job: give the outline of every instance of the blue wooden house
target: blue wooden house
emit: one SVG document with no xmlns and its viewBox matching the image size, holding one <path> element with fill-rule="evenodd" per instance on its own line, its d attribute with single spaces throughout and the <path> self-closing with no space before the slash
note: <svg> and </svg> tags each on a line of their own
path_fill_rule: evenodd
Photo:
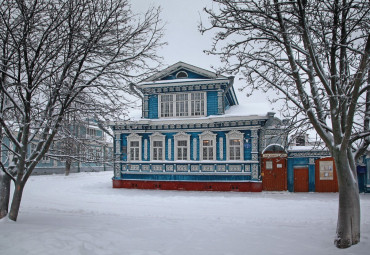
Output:
<svg viewBox="0 0 370 255">
<path fill-rule="evenodd" d="M 270 143 L 278 142 L 283 144 L 285 137 L 272 135 L 277 132 L 272 124 L 276 119 L 273 112 L 263 116 L 255 115 L 247 115 L 242 112 L 232 115 L 227 112 L 238 106 L 238 101 L 233 87 L 234 77 L 227 77 L 183 62 L 179 62 L 136 84 L 143 96 L 141 118 L 109 123 L 115 135 L 114 143 L 115 163 L 114 169 L 113 188 L 169 189 L 262 191 L 262 185 L 260 171 L 260 155 L 263 148 Z"/>
</svg>

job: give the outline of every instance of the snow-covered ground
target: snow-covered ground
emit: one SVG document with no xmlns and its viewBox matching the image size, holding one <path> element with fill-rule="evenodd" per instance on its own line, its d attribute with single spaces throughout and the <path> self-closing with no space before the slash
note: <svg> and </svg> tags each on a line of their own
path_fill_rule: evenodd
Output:
<svg viewBox="0 0 370 255">
<path fill-rule="evenodd" d="M 45 176 L 32 176 L 26 186 L 18 220 L 15 224 L 7 219 L 0 220 L 0 254 L 8 255 L 21 254 L 84 254 L 88 255 L 103 254 L 157 255 L 162 254 L 174 255 L 261 254 L 267 255 L 272 254 L 296 255 L 315 254 L 370 254 L 370 194 L 361 194 L 362 218 L 362 236 L 361 243 L 349 249 L 343 250 L 336 249 L 333 244 L 336 224 L 338 194 L 334 194 L 273 192 L 251 193 L 217 192 L 200 192 L 111 189 L 111 172 L 73 174 L 67 177 L 61 175 Z"/>
</svg>

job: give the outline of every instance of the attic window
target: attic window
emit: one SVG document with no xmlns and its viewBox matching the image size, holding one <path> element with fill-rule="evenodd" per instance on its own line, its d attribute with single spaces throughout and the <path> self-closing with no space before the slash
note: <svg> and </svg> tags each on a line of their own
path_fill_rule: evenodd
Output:
<svg viewBox="0 0 370 255">
<path fill-rule="evenodd" d="M 184 78 L 188 78 L 188 76 L 187 72 L 183 71 L 181 71 L 176 74 L 176 78 L 181 78 L 179 79 Z"/>
</svg>

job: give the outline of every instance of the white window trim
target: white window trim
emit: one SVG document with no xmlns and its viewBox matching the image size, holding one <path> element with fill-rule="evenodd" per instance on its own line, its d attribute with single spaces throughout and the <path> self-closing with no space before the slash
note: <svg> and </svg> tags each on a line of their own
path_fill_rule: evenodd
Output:
<svg viewBox="0 0 370 255">
<path fill-rule="evenodd" d="M 187 134 L 183 132 L 180 132 L 175 135 L 174 136 L 174 150 L 175 160 L 178 160 L 177 146 L 177 142 L 181 140 L 186 140 L 187 142 L 187 159 L 185 160 L 190 160 L 190 134 Z"/>
<path fill-rule="evenodd" d="M 131 160 L 131 154 L 130 156 L 131 150 L 130 145 L 131 141 L 139 141 L 139 162 L 142 158 L 142 137 L 139 135 L 135 133 L 131 133 L 127 138 L 127 161 L 137 161 L 135 160 Z"/>
<path fill-rule="evenodd" d="M 220 160 L 223 160 L 224 159 L 224 155 L 223 154 L 224 150 L 223 145 L 224 141 L 223 137 L 220 137 L 219 140 L 219 154 Z"/>
<path fill-rule="evenodd" d="M 150 137 L 150 160 L 153 161 L 161 161 L 165 160 L 165 153 L 166 155 L 165 146 L 165 135 L 163 135 L 157 132 L 154 132 Z M 154 150 L 153 147 L 154 141 L 162 141 L 162 159 L 156 160 L 153 159 L 153 155 Z"/>
<path fill-rule="evenodd" d="M 226 135 L 226 160 L 231 160 L 230 157 L 230 140 L 233 139 L 240 139 L 240 159 L 236 159 L 239 160 L 244 160 L 244 134 L 239 131 L 234 130 L 229 132 Z"/>
<path fill-rule="evenodd" d="M 215 160 L 217 159 L 216 142 L 216 137 L 217 135 L 209 131 L 206 131 L 199 135 L 199 140 L 200 145 L 199 148 L 200 160 L 203 160 L 203 140 L 212 140 L 213 142 L 213 159 L 210 160 Z"/>
<path fill-rule="evenodd" d="M 207 116 L 207 93 L 203 91 L 196 91 L 192 92 L 187 92 L 171 93 L 167 93 L 159 94 L 158 97 L 158 117 L 161 118 L 165 119 L 168 118 L 180 118 L 199 117 L 203 117 Z M 203 93 L 204 97 L 204 115 L 200 115 L 192 116 L 191 113 L 191 94 L 193 93 Z M 188 115 L 186 116 L 176 116 L 176 94 L 188 94 Z M 161 114 L 161 99 L 162 95 L 173 95 L 173 99 L 172 104 L 173 108 L 173 115 L 168 117 L 163 117 Z"/>
</svg>

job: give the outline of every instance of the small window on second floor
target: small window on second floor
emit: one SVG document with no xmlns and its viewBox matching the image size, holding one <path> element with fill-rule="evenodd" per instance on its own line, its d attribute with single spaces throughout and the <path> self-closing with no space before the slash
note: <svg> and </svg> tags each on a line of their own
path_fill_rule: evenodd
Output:
<svg viewBox="0 0 370 255">
<path fill-rule="evenodd" d="M 304 135 L 300 135 L 296 137 L 296 146 L 305 146 L 305 137 Z"/>
</svg>

